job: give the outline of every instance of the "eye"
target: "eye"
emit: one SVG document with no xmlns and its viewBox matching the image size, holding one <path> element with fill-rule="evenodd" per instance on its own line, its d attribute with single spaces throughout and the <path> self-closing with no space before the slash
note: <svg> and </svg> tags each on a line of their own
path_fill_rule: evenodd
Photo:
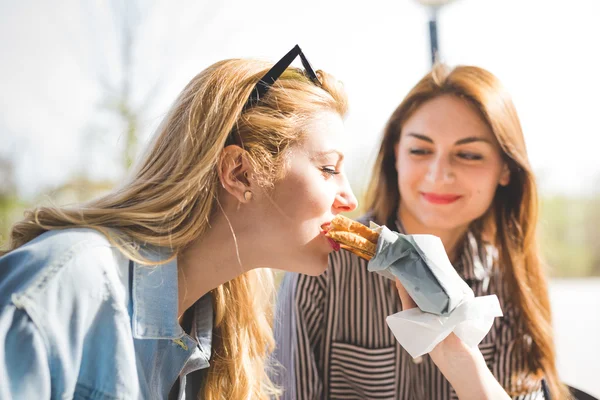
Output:
<svg viewBox="0 0 600 400">
<path fill-rule="evenodd" d="M 412 155 L 420 156 L 427 155 L 432 153 L 430 150 L 422 148 L 411 148 L 410 150 L 409 148 L 409 153 Z"/>
<path fill-rule="evenodd" d="M 483 158 L 483 156 L 479 154 L 475 153 L 467 152 L 460 152 L 457 156 L 465 160 L 471 161 L 475 161 L 482 160 Z"/>
<path fill-rule="evenodd" d="M 340 174 L 340 172 L 336 170 L 336 168 L 332 166 L 324 166 L 319 169 L 326 175 L 332 176 Z"/>
</svg>

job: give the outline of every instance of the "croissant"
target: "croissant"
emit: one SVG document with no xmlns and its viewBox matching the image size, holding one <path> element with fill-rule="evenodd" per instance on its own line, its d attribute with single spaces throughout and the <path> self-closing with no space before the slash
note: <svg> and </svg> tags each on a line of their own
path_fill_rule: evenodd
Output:
<svg viewBox="0 0 600 400">
<path fill-rule="evenodd" d="M 341 215 L 337 215 L 332 221 L 329 229 L 325 235 L 338 243 L 339 243 L 341 248 L 349 251 L 364 259 L 369 260 L 374 256 L 379 235 L 378 233 L 359 223 Z"/>
</svg>

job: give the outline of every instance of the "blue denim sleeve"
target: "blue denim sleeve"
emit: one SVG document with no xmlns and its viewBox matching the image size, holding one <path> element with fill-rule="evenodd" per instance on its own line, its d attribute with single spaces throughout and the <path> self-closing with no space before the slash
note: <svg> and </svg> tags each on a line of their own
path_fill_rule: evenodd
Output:
<svg viewBox="0 0 600 400">
<path fill-rule="evenodd" d="M 47 399 L 51 398 L 50 371 L 46 346 L 40 333 L 26 313 L 11 305 L 6 305 L 0 311 L 0 338 L 2 342 L 0 346 L 0 399 Z"/>
<path fill-rule="evenodd" d="M 138 385 L 137 364 L 128 308 L 128 275 L 123 274 L 128 265 L 125 258 L 112 248 L 106 239 L 96 232 L 72 230 L 47 234 L 0 258 L 0 399 L 58 399 L 75 398 L 98 399 L 116 398 L 131 399 L 138 398 Z"/>
</svg>

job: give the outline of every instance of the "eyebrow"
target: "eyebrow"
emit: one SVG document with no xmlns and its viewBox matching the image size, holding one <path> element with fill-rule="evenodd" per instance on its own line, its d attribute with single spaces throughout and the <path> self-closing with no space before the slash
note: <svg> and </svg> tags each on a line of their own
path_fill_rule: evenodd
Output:
<svg viewBox="0 0 600 400">
<path fill-rule="evenodd" d="M 455 142 L 455 145 L 461 145 L 476 142 L 484 142 L 490 144 L 492 143 L 488 140 L 488 139 L 480 137 L 473 136 L 471 137 L 467 137 L 459 140 Z M 433 144 L 435 142 L 431 138 L 425 135 L 416 133 L 408 133 L 407 135 Z"/>
<path fill-rule="evenodd" d="M 314 152 L 311 157 L 311 159 L 323 158 L 329 155 L 334 154 L 338 155 L 340 161 L 344 159 L 344 154 L 341 152 L 337 150 L 328 150 L 326 151 Z"/>
</svg>

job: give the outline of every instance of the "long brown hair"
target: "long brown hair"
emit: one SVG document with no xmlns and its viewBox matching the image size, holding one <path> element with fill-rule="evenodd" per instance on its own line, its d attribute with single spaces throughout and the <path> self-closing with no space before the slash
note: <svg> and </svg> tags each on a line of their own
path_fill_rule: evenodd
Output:
<svg viewBox="0 0 600 400">
<path fill-rule="evenodd" d="M 535 180 L 528 158 L 521 126 L 512 100 L 497 78 L 486 70 L 471 66 L 461 66 L 451 69 L 444 65 L 438 64 L 416 84 L 392 114 L 385 128 L 381 145 L 366 198 L 366 206 L 378 221 L 385 222 L 396 212 L 400 199 L 394 149 L 399 140 L 403 125 L 422 104 L 440 95 L 454 95 L 472 104 L 490 127 L 500 145 L 511 172 L 510 184 L 505 187 L 499 186 L 488 212 L 470 225 L 488 238 L 499 249 L 499 265 L 507 284 L 510 298 L 514 300 L 521 314 L 519 323 L 525 331 L 517 345 L 517 350 L 527 355 L 526 371 L 513 371 L 511 386 L 506 388 L 510 393 L 517 394 L 531 389 L 543 376 L 547 379 L 553 398 L 568 398 L 567 390 L 560 382 L 555 364 L 556 358 L 551 321 L 551 313 L 546 276 L 539 252 L 536 236 L 538 213 L 538 198 Z"/>
<path fill-rule="evenodd" d="M 15 249 L 47 231 L 75 227 L 88 227 L 100 231 L 129 258 L 145 264 L 153 264 L 139 255 L 139 243 L 171 248 L 174 257 L 191 242 L 201 237 L 208 229 L 212 214 L 219 211 L 217 199 L 219 184 L 217 168 L 223 148 L 228 143 L 238 144 L 246 150 L 262 186 L 271 186 L 283 175 L 286 150 L 301 139 L 304 126 L 321 111 L 331 111 L 344 115 L 347 107 L 346 96 L 341 85 L 325 72 L 316 71 L 322 83 L 320 87 L 311 82 L 299 69 L 288 68 L 256 106 L 244 111 L 244 104 L 255 84 L 271 66 L 267 63 L 249 60 L 226 60 L 214 64 L 193 78 L 179 96 L 157 133 L 155 139 L 129 181 L 105 196 L 74 208 L 41 207 L 27 213 L 24 220 L 14 225 L 10 238 L 10 249 Z M 272 327 L 274 288 L 272 271 L 256 268 L 213 290 L 215 320 L 211 361 L 202 395 L 206 399 L 267 399 L 279 393 L 267 376 L 267 359 L 274 346 Z"/>
</svg>

